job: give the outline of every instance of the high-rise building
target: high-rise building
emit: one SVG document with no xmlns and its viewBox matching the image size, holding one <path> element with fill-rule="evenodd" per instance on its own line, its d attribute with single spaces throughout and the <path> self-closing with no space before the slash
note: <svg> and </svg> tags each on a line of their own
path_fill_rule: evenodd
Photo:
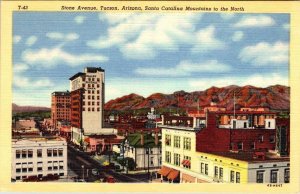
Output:
<svg viewBox="0 0 300 194">
<path fill-rule="evenodd" d="M 79 72 L 70 78 L 71 102 L 71 121 L 73 140 L 78 142 L 82 140 L 82 135 L 88 136 L 88 135 L 101 133 L 101 129 L 103 128 L 104 115 L 103 111 L 104 107 L 104 70 L 99 67 L 86 67 L 83 72 Z"/>
<path fill-rule="evenodd" d="M 71 103 L 70 96 L 70 92 L 68 91 L 64 91 L 66 92 L 54 92 L 52 93 L 51 106 L 51 116 L 54 129 L 58 127 L 58 123 L 59 121 L 66 122 L 70 122 L 71 117 L 70 104 Z"/>
</svg>

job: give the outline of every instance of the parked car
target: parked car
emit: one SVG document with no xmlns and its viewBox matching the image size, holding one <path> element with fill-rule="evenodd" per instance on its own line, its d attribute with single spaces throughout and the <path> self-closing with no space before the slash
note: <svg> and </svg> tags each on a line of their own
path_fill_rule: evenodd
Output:
<svg viewBox="0 0 300 194">
<path fill-rule="evenodd" d="M 103 182 L 111 183 L 115 183 L 116 182 L 115 178 L 111 176 L 106 176 L 108 177 L 105 177 Z"/>
<path fill-rule="evenodd" d="M 99 170 L 95 168 L 93 169 L 92 170 L 92 174 L 96 176 L 99 175 Z"/>
</svg>

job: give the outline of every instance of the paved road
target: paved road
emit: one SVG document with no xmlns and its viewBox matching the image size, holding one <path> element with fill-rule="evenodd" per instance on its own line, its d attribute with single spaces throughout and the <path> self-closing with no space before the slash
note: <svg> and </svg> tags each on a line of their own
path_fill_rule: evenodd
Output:
<svg viewBox="0 0 300 194">
<path fill-rule="evenodd" d="M 125 174 L 116 172 L 113 170 L 105 168 L 97 161 L 93 159 L 86 153 L 79 151 L 74 148 L 70 146 L 68 146 L 68 158 L 69 168 L 71 168 L 77 175 L 79 177 L 82 179 L 84 175 L 84 179 L 89 182 L 93 182 L 102 178 L 109 176 L 113 176 L 116 180 L 116 182 L 123 182 L 127 183 L 134 182 L 148 182 L 148 177 L 147 173 L 139 174 Z M 100 174 L 96 176 L 91 173 L 92 169 L 96 169 L 95 168 L 99 170 Z M 84 166 L 84 168 L 81 167 Z"/>
</svg>

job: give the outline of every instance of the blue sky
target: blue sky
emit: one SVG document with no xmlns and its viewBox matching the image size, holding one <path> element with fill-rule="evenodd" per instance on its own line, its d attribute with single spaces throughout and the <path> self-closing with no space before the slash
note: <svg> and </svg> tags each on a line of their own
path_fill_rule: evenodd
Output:
<svg viewBox="0 0 300 194">
<path fill-rule="evenodd" d="M 76 73 L 82 71 L 85 66 L 95 66 L 105 68 L 106 78 L 105 101 L 131 93 L 136 93 L 146 97 L 153 93 L 172 93 L 179 90 L 192 91 L 204 90 L 213 86 L 220 87 L 230 85 L 252 85 L 262 87 L 278 84 L 288 85 L 289 63 L 289 14 L 242 14 L 194 13 L 190 14 L 134 13 L 90 13 L 76 12 L 72 13 L 60 12 L 14 12 L 13 17 L 13 102 L 20 105 L 27 105 L 50 106 L 51 94 L 54 91 L 69 90 L 69 78 Z"/>
</svg>

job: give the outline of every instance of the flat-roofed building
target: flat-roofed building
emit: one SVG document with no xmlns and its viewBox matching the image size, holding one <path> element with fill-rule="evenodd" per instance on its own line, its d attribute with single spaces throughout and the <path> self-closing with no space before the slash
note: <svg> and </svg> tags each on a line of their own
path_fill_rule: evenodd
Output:
<svg viewBox="0 0 300 194">
<path fill-rule="evenodd" d="M 64 122 L 70 122 L 71 117 L 71 113 L 70 104 L 71 106 L 70 92 L 68 91 L 55 91 L 57 92 L 53 92 L 51 96 L 51 117 L 54 129 L 58 128 L 59 122 L 63 121 Z"/>
<path fill-rule="evenodd" d="M 33 138 L 16 139 L 12 139 L 12 147 L 11 174 L 11 178 L 17 181 L 26 180 L 30 179 L 34 177 L 42 179 L 44 177 L 51 175 L 58 176 L 61 178 L 65 178 L 67 175 L 67 145 L 66 141 L 62 138 L 58 137 L 31 137 Z"/>
<path fill-rule="evenodd" d="M 104 117 L 103 110 L 104 112 L 104 84 L 105 74 L 103 69 L 99 67 L 85 67 L 84 72 L 80 72 L 74 75 L 70 78 L 71 104 L 71 122 L 72 138 L 75 143 L 82 143 L 83 136 L 86 136 L 94 134 L 101 134 L 103 129 Z"/>
</svg>

